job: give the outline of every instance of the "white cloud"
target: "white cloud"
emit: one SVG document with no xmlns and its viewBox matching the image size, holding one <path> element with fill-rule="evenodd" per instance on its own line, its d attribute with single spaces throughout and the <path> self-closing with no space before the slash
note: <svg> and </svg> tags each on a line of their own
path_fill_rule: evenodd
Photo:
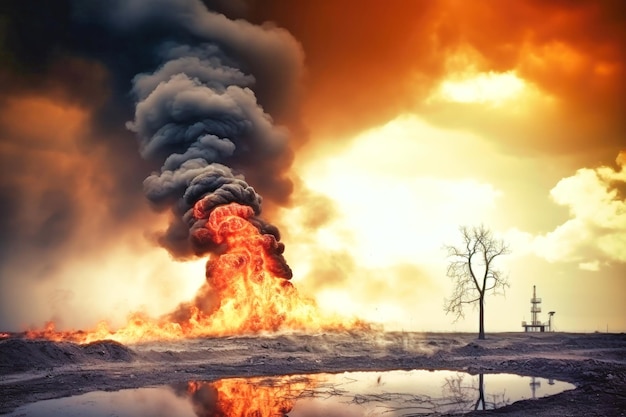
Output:
<svg viewBox="0 0 626 417">
<path fill-rule="evenodd" d="M 562 261 L 577 262 L 581 269 L 594 271 L 598 270 L 603 262 L 626 262 L 626 197 L 619 191 L 626 189 L 626 154 L 622 153 L 617 157 L 618 170 L 605 166 L 594 169 L 584 168 L 579 170 L 572 176 L 561 179 L 549 194 L 557 204 L 568 207 L 571 218 L 547 234 L 535 237 L 532 243 L 535 253 L 551 262 Z"/>
<path fill-rule="evenodd" d="M 599 261 L 595 260 L 596 261 L 578 263 L 578 267 L 582 270 L 585 270 L 595 272 L 600 270 L 600 265 Z"/>
</svg>

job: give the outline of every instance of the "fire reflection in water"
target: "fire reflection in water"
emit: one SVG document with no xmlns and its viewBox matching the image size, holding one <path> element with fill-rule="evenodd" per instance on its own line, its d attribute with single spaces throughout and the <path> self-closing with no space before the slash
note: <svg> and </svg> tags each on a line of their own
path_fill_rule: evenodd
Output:
<svg viewBox="0 0 626 417">
<path fill-rule="evenodd" d="M 260 417 L 283 416 L 292 410 L 297 399 L 309 392 L 316 386 L 316 376 L 286 376 L 266 378 L 252 378 L 248 379 L 240 378 L 225 379 L 212 382 L 191 381 L 185 384 L 173 386 L 177 395 L 186 397 L 191 401 L 195 414 L 199 417 Z"/>
<path fill-rule="evenodd" d="M 532 394 L 529 384 L 532 378 L 509 374 L 471 375 L 459 372 L 443 371 L 411 370 L 413 371 L 349 372 L 334 374 L 317 374 L 244 378 L 229 378 L 211 382 L 201 381 L 182 382 L 174 385 L 133 389 L 111 392 L 97 391 L 77 396 L 39 402 L 22 407 L 9 416 L 47 417 L 53 415 L 107 417 L 113 415 L 131 417 L 141 416 L 162 417 L 310 417 L 314 416 L 335 417 L 370 417 L 375 416 L 396 417 L 462 414 L 472 411 L 502 407 L 515 401 L 543 397 L 576 387 L 572 384 L 556 380 L 551 386 L 546 379 L 535 378 L 535 382 L 541 382 Z"/>
<path fill-rule="evenodd" d="M 530 395 L 527 382 L 531 378 L 508 374 L 488 375 L 470 375 L 462 372 L 413 370 L 409 371 L 357 372 L 338 374 L 319 374 L 225 379 L 212 382 L 193 381 L 173 386 L 174 391 L 179 398 L 189 401 L 195 415 L 199 417 L 265 417 L 286 416 L 301 417 L 323 415 L 327 417 L 359 417 L 381 415 L 393 417 L 431 415 L 441 413 L 463 414 L 473 410 L 487 410 L 499 408 L 518 400 L 536 398 Z M 570 384 L 559 382 L 559 387 L 545 391 L 540 396 L 551 395 L 574 387 Z M 486 390 L 486 378 L 491 382 Z"/>
</svg>

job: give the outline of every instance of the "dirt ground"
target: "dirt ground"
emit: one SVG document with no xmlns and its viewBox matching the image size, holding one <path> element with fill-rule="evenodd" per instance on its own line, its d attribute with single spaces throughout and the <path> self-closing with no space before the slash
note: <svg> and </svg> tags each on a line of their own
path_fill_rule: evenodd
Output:
<svg viewBox="0 0 626 417">
<path fill-rule="evenodd" d="M 0 414 L 7 413 L 24 404 L 99 390 L 106 391 L 185 382 L 192 380 L 214 380 L 226 377 L 317 373 L 321 372 L 398 370 L 421 369 L 462 371 L 472 373 L 508 373 L 557 379 L 575 384 L 576 389 L 541 399 L 519 401 L 493 411 L 475 411 L 468 415 L 536 416 L 554 417 L 575 416 L 626 416 L 626 334 L 506 333 L 491 334 L 481 342 L 472 334 L 444 333 L 387 333 L 367 331 L 304 335 L 300 334 L 218 338 L 139 344 L 126 347 L 114 342 L 98 342 L 83 346 L 70 343 L 24 340 L 17 335 L 0 341 Z"/>
</svg>

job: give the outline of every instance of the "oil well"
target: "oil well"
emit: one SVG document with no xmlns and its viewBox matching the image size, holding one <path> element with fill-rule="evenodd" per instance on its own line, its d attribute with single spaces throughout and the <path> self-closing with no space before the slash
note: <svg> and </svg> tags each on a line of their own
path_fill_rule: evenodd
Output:
<svg viewBox="0 0 626 417">
<path fill-rule="evenodd" d="M 531 319 L 530 323 L 522 320 L 522 326 L 525 332 L 538 332 L 553 331 L 552 318 L 555 313 L 555 311 L 548 312 L 549 319 L 547 324 L 540 321 L 539 317 L 539 313 L 541 313 L 541 307 L 542 299 L 536 296 L 536 287 L 537 286 L 533 285 L 533 295 L 530 301 L 531 303 Z"/>
</svg>

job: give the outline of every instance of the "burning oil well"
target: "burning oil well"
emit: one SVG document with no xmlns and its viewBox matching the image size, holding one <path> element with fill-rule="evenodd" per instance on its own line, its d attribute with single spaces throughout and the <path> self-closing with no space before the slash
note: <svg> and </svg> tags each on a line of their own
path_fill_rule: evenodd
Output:
<svg viewBox="0 0 626 417">
<path fill-rule="evenodd" d="M 201 2 L 193 0 L 162 0 L 157 3 L 139 0 L 121 2 L 95 2 L 81 10 L 83 16 L 97 16 L 98 23 L 127 41 L 150 39 L 149 51 L 141 52 L 153 66 L 132 76 L 131 96 L 134 100 L 134 118 L 125 125 L 138 137 L 141 156 L 162 166 L 146 178 L 143 185 L 146 196 L 155 209 L 170 211 L 170 225 L 157 239 L 175 258 L 207 257 L 206 281 L 193 300 L 179 305 L 174 311 L 155 319 L 139 313 L 133 314 L 122 328 L 113 331 L 104 321 L 89 331 L 57 331 L 52 321 L 43 329 L 28 331 L 28 337 L 81 342 L 109 339 L 125 342 L 143 340 L 232 334 L 289 329 L 312 329 L 356 325 L 321 315 L 313 301 L 300 296 L 290 281 L 292 272 L 283 255 L 284 248 L 278 229 L 261 218 L 263 194 L 276 204 L 286 204 L 293 186 L 287 174 L 292 158 L 288 129 L 276 124 L 271 112 L 286 120 L 297 116 L 292 112 L 294 96 L 302 70 L 303 55 L 299 45 L 287 32 L 275 27 L 254 25 L 242 20 L 231 20 L 223 15 L 209 11 Z"/>
</svg>

